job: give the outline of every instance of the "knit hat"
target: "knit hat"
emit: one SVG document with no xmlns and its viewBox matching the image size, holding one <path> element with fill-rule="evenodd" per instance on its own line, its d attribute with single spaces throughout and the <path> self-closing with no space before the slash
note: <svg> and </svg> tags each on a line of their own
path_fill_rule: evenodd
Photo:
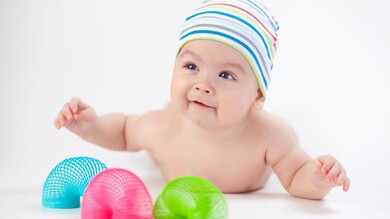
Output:
<svg viewBox="0 0 390 219">
<path fill-rule="evenodd" d="M 189 41 L 202 39 L 213 40 L 221 42 L 232 47 L 242 54 L 248 61 L 258 81 L 261 90 L 264 97 L 266 97 L 268 85 L 270 81 L 270 75 L 277 46 L 277 38 L 279 27 L 277 22 L 264 5 L 255 0 L 206 0 L 201 3 L 200 7 L 195 10 L 185 21 L 180 31 L 179 49 L 183 47 Z"/>
</svg>

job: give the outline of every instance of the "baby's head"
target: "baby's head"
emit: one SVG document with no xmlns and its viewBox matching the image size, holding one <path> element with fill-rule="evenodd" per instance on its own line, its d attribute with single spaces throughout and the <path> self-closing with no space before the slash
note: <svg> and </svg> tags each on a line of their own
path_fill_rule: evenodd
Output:
<svg viewBox="0 0 390 219">
<path fill-rule="evenodd" d="M 257 79 L 262 95 L 265 98 L 267 94 L 267 90 L 270 80 L 270 76 L 277 45 L 278 24 L 265 6 L 255 0 L 206 0 L 186 19 L 180 33 L 179 50 L 187 43 L 194 40 L 214 40 L 225 44 L 233 48 L 243 55 L 248 62 Z"/>
</svg>

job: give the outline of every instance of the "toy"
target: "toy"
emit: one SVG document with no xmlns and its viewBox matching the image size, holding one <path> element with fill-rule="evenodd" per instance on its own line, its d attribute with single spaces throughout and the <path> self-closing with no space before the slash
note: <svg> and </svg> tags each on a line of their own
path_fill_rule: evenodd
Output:
<svg viewBox="0 0 390 219">
<path fill-rule="evenodd" d="M 221 191 L 210 182 L 202 178 L 193 176 L 184 176 L 173 180 L 166 185 L 163 191 L 158 198 L 154 206 L 153 212 L 155 219 L 182 219 L 186 218 L 197 219 L 217 219 L 228 218 L 228 210 L 227 203 Z"/>
<path fill-rule="evenodd" d="M 55 166 L 47 177 L 42 190 L 42 206 L 49 208 L 76 208 L 80 207 L 80 197 L 83 196 L 85 189 L 90 181 L 95 175 L 104 170 L 107 169 L 106 165 L 95 159 L 87 157 L 72 157 L 64 160 Z"/>
<path fill-rule="evenodd" d="M 81 212 L 81 217 L 84 219 L 95 219 L 97 218 L 102 219 L 121 218 L 144 219 L 152 219 L 153 201 L 147 189 L 141 179 L 133 173 L 125 169 L 117 168 L 110 168 L 101 172 L 92 179 L 86 190 L 82 201 Z"/>
</svg>

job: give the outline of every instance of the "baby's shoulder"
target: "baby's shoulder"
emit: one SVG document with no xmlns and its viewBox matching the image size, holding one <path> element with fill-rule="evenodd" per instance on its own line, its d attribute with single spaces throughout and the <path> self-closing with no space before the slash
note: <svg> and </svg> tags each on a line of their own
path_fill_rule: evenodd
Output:
<svg viewBox="0 0 390 219">
<path fill-rule="evenodd" d="M 149 132 L 157 134 L 158 132 L 170 130 L 174 127 L 178 120 L 177 117 L 177 113 L 176 113 L 172 110 L 168 108 L 163 108 L 165 109 L 161 109 L 149 111 L 145 113 L 139 117 L 138 126 L 138 128 L 145 129 Z"/>
<path fill-rule="evenodd" d="M 128 121 L 128 123 L 133 125 L 126 125 L 126 134 L 127 138 L 134 142 L 138 145 L 142 145 L 142 148 L 150 150 L 158 142 L 162 140 L 162 139 L 166 139 L 173 135 L 175 131 L 174 125 L 175 123 L 175 118 L 173 113 L 165 109 L 155 110 L 149 111 L 141 115 L 135 116 L 129 115 L 128 118 L 133 121 Z"/>
<path fill-rule="evenodd" d="M 261 131 L 263 138 L 267 139 L 268 143 L 273 145 L 276 144 L 284 144 L 291 143 L 291 141 L 296 141 L 296 134 L 292 126 L 284 119 L 276 114 L 265 111 L 261 111 L 263 112 L 258 113 L 255 120 L 256 120 L 255 125 L 257 130 Z"/>
</svg>

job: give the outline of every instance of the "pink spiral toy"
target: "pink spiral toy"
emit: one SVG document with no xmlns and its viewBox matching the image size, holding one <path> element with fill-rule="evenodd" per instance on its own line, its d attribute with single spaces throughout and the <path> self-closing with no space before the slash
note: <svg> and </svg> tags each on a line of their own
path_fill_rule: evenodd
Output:
<svg viewBox="0 0 390 219">
<path fill-rule="evenodd" d="M 121 218 L 144 219 L 152 219 L 153 201 L 146 187 L 140 178 L 130 171 L 119 168 L 110 168 L 99 173 L 93 178 L 86 189 L 82 202 L 81 211 L 81 218 L 86 219 L 117 219 Z"/>
</svg>

